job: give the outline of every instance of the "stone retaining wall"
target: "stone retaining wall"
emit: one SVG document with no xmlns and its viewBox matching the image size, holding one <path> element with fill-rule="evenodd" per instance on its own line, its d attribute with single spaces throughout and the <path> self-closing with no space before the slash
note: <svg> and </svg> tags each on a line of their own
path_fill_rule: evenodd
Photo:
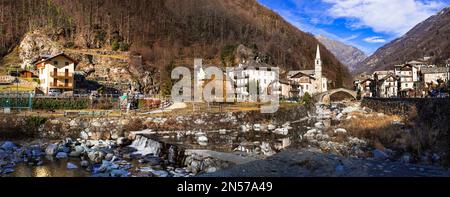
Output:
<svg viewBox="0 0 450 197">
<path fill-rule="evenodd" d="M 439 99 L 435 98 L 364 98 L 362 101 L 362 106 L 370 108 L 378 112 L 393 115 L 409 115 L 417 111 L 419 115 L 425 111 L 429 112 L 429 111 L 437 113 L 448 116 L 450 116 L 450 99 L 446 98 Z"/>
</svg>

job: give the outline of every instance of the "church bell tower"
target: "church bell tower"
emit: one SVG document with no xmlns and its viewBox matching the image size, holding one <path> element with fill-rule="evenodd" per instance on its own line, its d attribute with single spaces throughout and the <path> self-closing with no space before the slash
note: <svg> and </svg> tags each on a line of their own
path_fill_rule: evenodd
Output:
<svg viewBox="0 0 450 197">
<path fill-rule="evenodd" d="M 316 90 L 318 93 L 323 92 L 322 89 L 322 63 L 320 53 L 320 48 L 318 43 L 317 48 L 315 63 L 315 76 L 314 76 L 316 79 Z"/>
</svg>

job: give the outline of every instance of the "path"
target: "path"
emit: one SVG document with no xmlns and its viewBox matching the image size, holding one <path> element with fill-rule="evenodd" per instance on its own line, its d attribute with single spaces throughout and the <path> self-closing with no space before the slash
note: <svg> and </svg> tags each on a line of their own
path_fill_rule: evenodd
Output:
<svg viewBox="0 0 450 197">
<path fill-rule="evenodd" d="M 176 102 L 178 103 L 173 103 L 173 104 L 166 108 L 154 110 L 149 112 L 143 113 L 141 114 L 152 114 L 165 113 L 172 112 L 174 110 L 179 109 L 183 109 L 187 107 L 186 103 L 180 102 Z"/>
<path fill-rule="evenodd" d="M 228 169 L 209 174 L 204 174 L 199 176 L 216 177 L 319 177 L 400 177 L 450 177 L 450 171 L 446 169 L 434 166 L 428 166 L 405 164 L 398 162 L 391 162 L 362 159 L 352 158 L 347 158 L 330 154 L 321 153 L 312 149 L 306 150 L 290 149 L 281 152 L 264 160 L 260 160 L 234 166 Z"/>
</svg>

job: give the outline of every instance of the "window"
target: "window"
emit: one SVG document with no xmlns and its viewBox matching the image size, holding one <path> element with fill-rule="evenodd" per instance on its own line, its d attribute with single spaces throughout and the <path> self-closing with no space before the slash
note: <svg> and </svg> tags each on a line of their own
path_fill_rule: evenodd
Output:
<svg viewBox="0 0 450 197">
<path fill-rule="evenodd" d="M 65 66 L 68 66 L 69 64 L 69 62 L 65 62 Z"/>
<path fill-rule="evenodd" d="M 408 84 L 405 84 L 405 87 L 408 87 Z"/>
<path fill-rule="evenodd" d="M 54 61 L 54 65 L 58 65 L 58 61 Z"/>
</svg>

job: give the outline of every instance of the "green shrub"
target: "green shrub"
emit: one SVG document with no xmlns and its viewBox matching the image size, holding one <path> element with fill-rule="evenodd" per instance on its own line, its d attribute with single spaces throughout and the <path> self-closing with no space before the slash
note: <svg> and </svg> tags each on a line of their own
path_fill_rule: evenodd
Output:
<svg viewBox="0 0 450 197">
<path fill-rule="evenodd" d="M 113 51 L 118 51 L 120 47 L 119 42 L 115 40 L 114 40 L 111 45 Z"/>
<path fill-rule="evenodd" d="M 34 98 L 33 101 L 33 109 L 50 110 L 64 109 L 69 110 L 74 110 L 85 109 L 89 108 L 89 103 L 90 103 L 88 98 L 68 99 L 50 99 L 38 98 Z"/>
<path fill-rule="evenodd" d="M 304 106 L 309 106 L 314 103 L 313 102 L 313 101 L 311 96 L 307 91 L 302 98 L 301 100 L 301 104 L 306 105 Z"/>
<path fill-rule="evenodd" d="M 47 120 L 47 118 L 38 116 L 31 116 L 31 117 L 26 118 L 27 126 L 38 127 L 41 125 L 43 125 Z"/>
<path fill-rule="evenodd" d="M 129 44 L 124 42 L 120 42 L 119 45 L 120 52 L 121 51 L 128 51 L 129 49 Z"/>
</svg>

